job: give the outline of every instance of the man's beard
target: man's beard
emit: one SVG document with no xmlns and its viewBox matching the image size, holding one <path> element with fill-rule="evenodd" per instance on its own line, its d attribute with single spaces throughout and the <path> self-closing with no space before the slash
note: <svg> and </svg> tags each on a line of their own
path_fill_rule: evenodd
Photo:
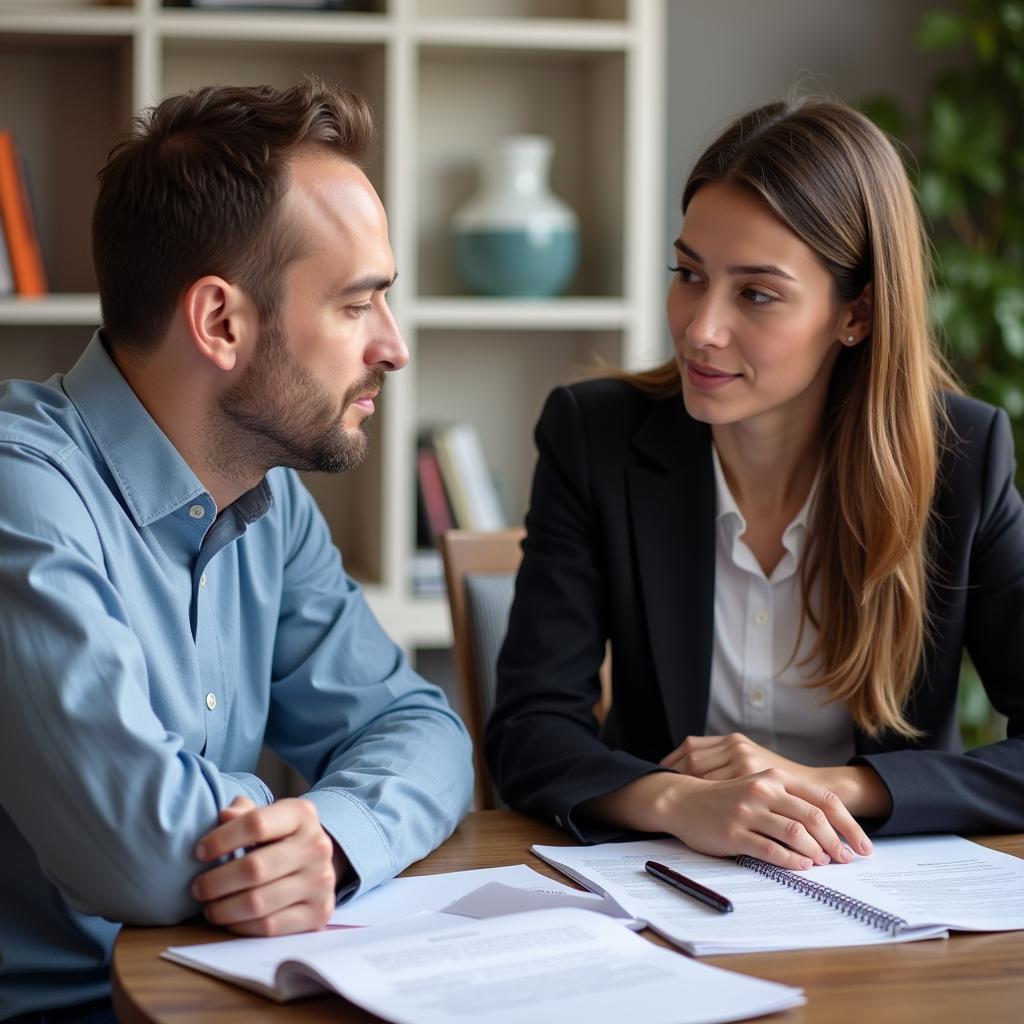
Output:
<svg viewBox="0 0 1024 1024">
<path fill-rule="evenodd" d="M 360 465 L 367 453 L 369 445 L 365 418 L 356 430 L 347 430 L 341 423 L 342 415 L 355 400 L 381 390 L 385 372 L 376 366 L 348 389 L 340 407 L 307 370 L 296 363 L 288 351 L 279 323 L 271 316 L 262 330 L 253 361 L 236 384 L 223 394 L 219 402 L 219 418 L 232 437 L 219 450 L 239 468 L 239 463 L 262 472 L 279 465 L 302 471 L 340 473 Z"/>
</svg>

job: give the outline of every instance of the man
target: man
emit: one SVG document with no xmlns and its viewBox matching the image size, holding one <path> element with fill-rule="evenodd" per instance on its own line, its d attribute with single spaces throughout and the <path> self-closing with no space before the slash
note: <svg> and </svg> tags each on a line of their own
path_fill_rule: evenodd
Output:
<svg viewBox="0 0 1024 1024">
<path fill-rule="evenodd" d="M 358 164 L 372 140 L 372 119 L 362 99 L 311 81 L 292 90 L 211 88 L 166 100 L 140 121 L 103 168 L 93 225 L 94 256 L 104 322 L 71 372 L 42 384 L 10 382 L 0 388 L 0 689 L 0 1017 L 38 1021 L 106 1019 L 110 949 L 120 923 L 169 924 L 199 913 L 241 935 L 271 935 L 323 927 L 337 900 L 379 884 L 446 839 L 468 807 L 472 784 L 468 736 L 438 690 L 418 677 L 375 622 L 357 585 L 345 575 L 322 518 L 294 470 L 339 472 L 358 464 L 366 451 L 365 425 L 386 375 L 409 360 L 384 296 L 396 277 L 384 209 Z M 263 740 L 311 783 L 305 797 L 275 801 L 253 769 Z"/>
</svg>

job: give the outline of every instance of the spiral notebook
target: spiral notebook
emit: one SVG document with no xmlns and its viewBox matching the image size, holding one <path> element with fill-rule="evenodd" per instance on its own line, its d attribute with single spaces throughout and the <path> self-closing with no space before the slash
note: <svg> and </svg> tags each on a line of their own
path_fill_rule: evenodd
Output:
<svg viewBox="0 0 1024 1024">
<path fill-rule="evenodd" d="M 1024 861 L 952 835 L 877 839 L 871 856 L 799 872 L 778 868 L 753 857 L 730 859 L 700 855 L 673 839 L 604 844 L 590 847 L 533 846 L 534 853 L 584 886 L 614 899 L 633 917 L 644 919 L 652 929 L 693 955 L 864 945 L 946 937 L 949 930 L 994 931 L 1024 929 Z M 659 861 L 731 899 L 734 913 L 718 913 L 649 876 L 643 869 L 648 858 Z"/>
</svg>

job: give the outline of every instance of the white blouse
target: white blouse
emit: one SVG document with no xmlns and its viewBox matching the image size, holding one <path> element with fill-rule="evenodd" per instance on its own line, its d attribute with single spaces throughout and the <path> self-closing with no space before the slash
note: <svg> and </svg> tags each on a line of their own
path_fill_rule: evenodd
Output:
<svg viewBox="0 0 1024 1024">
<path fill-rule="evenodd" d="M 710 696 L 706 735 L 741 732 L 755 742 L 801 764 L 813 766 L 844 765 L 854 754 L 854 724 L 842 703 L 826 702 L 824 691 L 800 684 L 815 677 L 815 664 L 800 666 L 818 635 L 812 623 L 805 620 L 799 651 L 793 656 L 801 619 L 800 561 L 806 549 L 808 515 L 817 480 L 802 508 L 783 533 L 784 556 L 768 578 L 742 536 L 748 528 L 727 484 L 717 451 L 712 443 L 717 502 L 716 529 L 714 631 Z M 811 601 L 818 599 L 812 587 Z"/>
</svg>

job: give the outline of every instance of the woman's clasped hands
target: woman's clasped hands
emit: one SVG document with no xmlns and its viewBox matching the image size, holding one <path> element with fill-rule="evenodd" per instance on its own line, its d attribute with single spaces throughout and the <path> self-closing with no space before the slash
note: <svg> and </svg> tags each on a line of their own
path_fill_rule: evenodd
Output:
<svg viewBox="0 0 1024 1024">
<path fill-rule="evenodd" d="M 723 736 L 692 736 L 661 760 L 661 767 L 672 770 L 647 774 L 616 790 L 587 802 L 583 810 L 589 815 L 618 822 L 636 830 L 674 834 L 695 851 L 718 856 L 752 855 L 778 866 L 798 870 L 833 862 L 844 863 L 872 851 L 872 843 L 854 816 L 884 817 L 891 812 L 891 795 L 876 773 L 868 766 L 809 767 L 787 759 L 763 747 L 740 733 Z"/>
<path fill-rule="evenodd" d="M 836 861 L 845 864 L 855 853 L 870 854 L 871 842 L 854 817 L 848 802 L 855 802 L 860 813 L 884 811 L 884 796 L 881 783 L 869 790 L 871 770 L 855 768 L 813 768 L 791 761 L 757 744 L 739 732 L 723 736 L 692 736 L 660 761 L 661 765 L 680 774 L 671 777 L 664 773 L 646 778 L 658 781 L 657 806 L 670 831 L 696 850 L 715 855 L 749 854 L 786 868 L 803 869 Z"/>
</svg>

